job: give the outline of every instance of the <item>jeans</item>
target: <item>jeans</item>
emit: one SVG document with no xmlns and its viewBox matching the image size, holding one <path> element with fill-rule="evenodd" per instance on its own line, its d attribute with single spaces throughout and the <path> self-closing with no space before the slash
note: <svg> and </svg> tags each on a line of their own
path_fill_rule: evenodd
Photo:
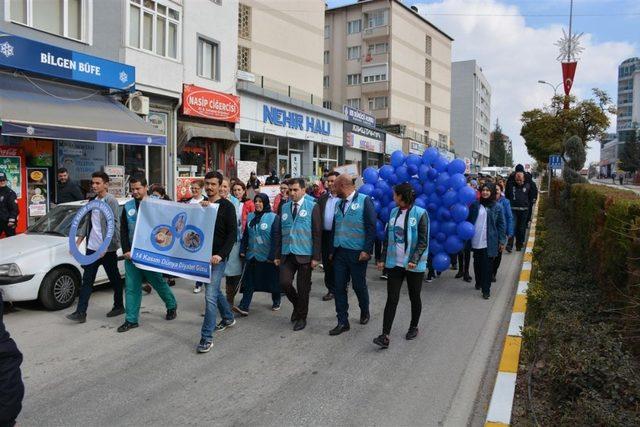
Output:
<svg viewBox="0 0 640 427">
<path fill-rule="evenodd" d="M 421 292 L 424 272 L 412 272 L 400 267 L 396 267 L 388 270 L 387 291 L 387 300 L 384 311 L 383 326 L 383 334 L 389 335 L 396 314 L 396 310 L 399 300 L 401 287 L 404 279 L 406 278 L 411 306 L 411 319 L 410 328 L 417 327 L 421 313 L 422 304 L 421 303 Z"/>
<path fill-rule="evenodd" d="M 93 263 L 83 267 L 82 285 L 79 295 L 79 299 L 76 311 L 80 313 L 86 313 L 90 297 L 92 293 L 94 284 L 98 269 L 102 265 L 106 272 L 114 292 L 114 299 L 113 308 L 124 308 L 122 279 L 117 265 L 118 259 L 116 251 L 110 252 L 106 252 L 104 256 Z M 85 255 L 90 255 L 96 252 L 88 248 Z"/>
<path fill-rule="evenodd" d="M 358 299 L 361 315 L 365 314 L 369 315 L 369 296 L 366 281 L 366 273 L 368 261 L 359 261 L 358 259 L 361 251 L 340 248 L 336 248 L 333 256 L 335 279 L 335 303 L 338 323 L 344 325 L 348 325 L 348 307 L 349 309 L 347 290 L 347 284 L 350 278 L 355 293 Z"/>
<path fill-rule="evenodd" d="M 138 323 L 138 319 L 142 296 L 142 279 L 146 279 L 149 283 L 156 291 L 165 304 L 167 310 L 177 308 L 176 300 L 171 289 L 161 273 L 140 269 L 133 264 L 130 260 L 125 260 L 125 273 L 126 321 L 133 323 Z"/>
<path fill-rule="evenodd" d="M 482 249 L 473 249 L 474 257 L 474 272 L 476 280 L 476 284 L 481 287 L 483 295 L 487 295 L 490 294 L 491 282 L 491 275 L 493 264 L 493 258 L 488 257 L 487 247 Z"/>
<path fill-rule="evenodd" d="M 234 317 L 228 302 L 220 288 L 221 282 L 224 273 L 225 265 L 224 261 L 216 265 L 212 265 L 210 283 L 205 283 L 205 301 L 206 305 L 204 321 L 201 330 L 201 338 L 209 342 L 213 340 L 213 335 L 217 322 L 217 312 L 220 311 L 222 319 L 231 321 Z"/>
</svg>

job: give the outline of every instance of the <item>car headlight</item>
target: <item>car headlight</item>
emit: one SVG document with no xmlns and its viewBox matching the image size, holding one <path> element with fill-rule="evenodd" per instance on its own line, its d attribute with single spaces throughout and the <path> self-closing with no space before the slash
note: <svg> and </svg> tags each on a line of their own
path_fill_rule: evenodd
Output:
<svg viewBox="0 0 640 427">
<path fill-rule="evenodd" d="M 4 264 L 0 265 L 0 276 L 6 276 L 13 277 L 22 276 L 22 273 L 18 265 L 14 263 L 10 263 L 8 264 Z"/>
</svg>

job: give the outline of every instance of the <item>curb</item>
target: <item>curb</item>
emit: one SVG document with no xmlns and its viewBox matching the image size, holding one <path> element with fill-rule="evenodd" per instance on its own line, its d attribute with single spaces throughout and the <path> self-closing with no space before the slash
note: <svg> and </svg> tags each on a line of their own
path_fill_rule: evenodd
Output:
<svg viewBox="0 0 640 427">
<path fill-rule="evenodd" d="M 526 246 L 509 325 L 502 352 L 497 375 L 486 418 L 485 427 L 506 426 L 510 425 L 522 340 L 522 329 L 524 325 L 527 303 L 527 291 L 531 274 L 532 264 L 532 252 L 535 242 L 538 204 L 534 208 L 532 221 Z"/>
</svg>

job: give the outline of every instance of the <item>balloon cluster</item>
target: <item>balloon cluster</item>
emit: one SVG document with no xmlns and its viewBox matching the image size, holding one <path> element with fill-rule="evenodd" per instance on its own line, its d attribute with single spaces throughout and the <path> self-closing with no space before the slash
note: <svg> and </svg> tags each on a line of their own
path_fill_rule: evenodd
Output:
<svg viewBox="0 0 640 427">
<path fill-rule="evenodd" d="M 406 155 L 400 150 L 391 153 L 391 163 L 378 168 L 369 167 L 363 171 L 364 184 L 359 188 L 359 192 L 371 196 L 377 215 L 377 236 L 380 241 L 385 239 L 385 226 L 389 220 L 391 211 L 396 205 L 393 199 L 393 185 L 409 182 L 416 193 L 415 205 L 427 209 L 430 221 L 430 233 L 429 252 L 432 257 L 432 265 L 436 271 L 443 271 L 449 268 L 451 261 L 450 256 L 456 254 L 462 250 L 466 241 L 474 235 L 474 225 L 467 221 L 469 205 L 476 200 L 476 191 L 468 186 L 464 174 L 466 166 L 463 160 L 457 159 L 450 162 L 438 152 L 437 148 L 431 147 L 424 151 L 423 155 L 412 154 Z"/>
</svg>

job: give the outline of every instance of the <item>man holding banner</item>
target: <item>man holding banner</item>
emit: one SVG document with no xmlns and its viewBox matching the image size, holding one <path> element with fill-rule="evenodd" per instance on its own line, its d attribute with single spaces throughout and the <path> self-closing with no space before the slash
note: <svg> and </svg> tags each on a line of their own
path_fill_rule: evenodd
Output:
<svg viewBox="0 0 640 427">
<path fill-rule="evenodd" d="M 129 183 L 133 198 L 126 203 L 123 210 L 120 225 L 121 244 L 125 260 L 125 304 L 126 316 L 125 321 L 116 331 L 125 332 L 138 327 L 138 319 L 142 296 L 142 280 L 146 279 L 156 291 L 165 304 L 167 310 L 165 320 L 172 320 L 176 318 L 176 300 L 168 284 L 160 272 L 145 270 L 138 267 L 131 262 L 131 248 L 133 241 L 140 204 L 148 195 L 148 185 L 145 177 L 131 177 Z"/>
</svg>

